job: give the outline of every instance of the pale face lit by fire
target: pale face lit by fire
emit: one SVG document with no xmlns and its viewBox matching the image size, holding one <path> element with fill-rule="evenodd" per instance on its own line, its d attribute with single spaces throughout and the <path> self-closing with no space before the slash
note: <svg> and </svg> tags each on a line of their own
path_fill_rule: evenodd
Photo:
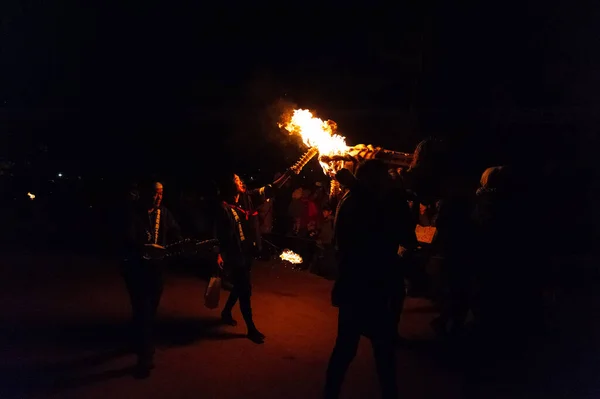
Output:
<svg viewBox="0 0 600 399">
<path fill-rule="evenodd" d="M 163 195 L 163 185 L 160 183 L 156 183 L 154 187 L 153 198 L 153 204 L 154 208 L 157 208 L 161 206 Z"/>
<path fill-rule="evenodd" d="M 242 179 L 236 174 L 234 176 L 234 184 L 238 193 L 243 193 L 246 191 L 246 187 Z"/>
</svg>

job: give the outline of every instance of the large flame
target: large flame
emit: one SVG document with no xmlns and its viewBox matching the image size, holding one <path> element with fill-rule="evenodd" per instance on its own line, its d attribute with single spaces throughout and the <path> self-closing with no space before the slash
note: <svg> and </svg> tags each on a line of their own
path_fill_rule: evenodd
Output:
<svg viewBox="0 0 600 399">
<path fill-rule="evenodd" d="M 288 249 L 285 249 L 280 256 L 281 260 L 287 261 L 293 264 L 300 264 L 304 261 L 303 260 L 301 256 Z"/>
<path fill-rule="evenodd" d="M 309 147 L 317 148 L 320 156 L 329 156 L 345 154 L 349 150 L 344 137 L 335 133 L 337 126 L 334 121 L 324 121 L 318 118 L 314 117 L 310 111 L 301 109 L 295 109 L 289 121 L 285 122 L 279 125 L 291 133 L 300 135 L 304 143 Z M 341 167 L 338 163 L 327 163 L 319 161 L 325 173 L 333 176 L 337 170 Z"/>
</svg>

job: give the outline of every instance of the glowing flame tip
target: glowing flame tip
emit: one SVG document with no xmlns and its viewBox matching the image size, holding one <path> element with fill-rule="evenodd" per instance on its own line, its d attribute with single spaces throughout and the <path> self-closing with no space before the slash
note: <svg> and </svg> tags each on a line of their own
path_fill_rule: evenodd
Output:
<svg viewBox="0 0 600 399">
<path fill-rule="evenodd" d="M 299 134 L 306 146 L 313 148 L 317 148 L 321 156 L 326 155 L 330 156 L 343 154 L 347 152 L 349 148 L 344 137 L 335 133 L 337 128 L 336 123 L 330 120 L 324 121 L 321 119 L 314 117 L 313 113 L 305 109 L 295 109 L 289 121 L 278 125 L 284 128 L 291 134 Z M 334 174 L 336 169 L 339 169 L 339 165 L 330 165 L 321 161 L 321 166 L 326 174 Z"/>
</svg>

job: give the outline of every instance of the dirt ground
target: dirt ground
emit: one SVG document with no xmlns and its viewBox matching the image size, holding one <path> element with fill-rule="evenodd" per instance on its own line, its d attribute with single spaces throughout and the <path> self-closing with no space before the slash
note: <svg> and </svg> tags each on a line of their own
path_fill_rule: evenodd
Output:
<svg viewBox="0 0 600 399">
<path fill-rule="evenodd" d="M 293 270 L 279 262 L 259 263 L 255 266 L 253 305 L 257 326 L 268 336 L 265 345 L 257 345 L 245 338 L 243 323 L 236 327 L 221 326 L 218 322 L 219 311 L 203 307 L 203 293 L 207 283 L 190 272 L 172 271 L 166 274 L 166 282 L 158 319 L 156 368 L 148 380 L 136 380 L 131 375 L 134 356 L 122 352 L 130 311 L 126 292 L 115 261 L 63 255 L 21 256 L 2 256 L 0 263 L 0 398 L 58 397 L 63 398 L 262 398 L 318 398 L 322 389 L 326 366 L 336 335 L 336 310 L 329 303 L 331 282 L 306 272 Z M 428 324 L 435 314 L 431 304 L 425 300 L 411 298 L 406 301 L 400 334 L 412 341 L 411 345 L 398 346 L 398 383 L 403 398 L 463 398 L 463 373 L 452 357 L 441 356 Z M 363 338 L 357 356 L 349 371 L 343 393 L 344 398 L 378 397 L 379 390 L 369 342 Z M 237 306 L 233 316 L 242 321 Z"/>
</svg>

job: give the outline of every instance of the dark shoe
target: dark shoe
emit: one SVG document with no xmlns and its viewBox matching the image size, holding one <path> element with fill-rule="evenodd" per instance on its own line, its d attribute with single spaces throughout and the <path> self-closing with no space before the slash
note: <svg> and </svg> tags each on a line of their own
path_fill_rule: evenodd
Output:
<svg viewBox="0 0 600 399">
<path fill-rule="evenodd" d="M 222 323 L 231 326 L 237 326 L 237 321 L 234 319 L 233 319 L 231 314 L 223 313 L 221 315 L 221 319 Z"/>
<path fill-rule="evenodd" d="M 265 337 L 266 336 L 259 331 L 255 329 L 248 332 L 247 337 L 253 342 L 257 344 L 261 344 L 264 343 Z"/>
</svg>

